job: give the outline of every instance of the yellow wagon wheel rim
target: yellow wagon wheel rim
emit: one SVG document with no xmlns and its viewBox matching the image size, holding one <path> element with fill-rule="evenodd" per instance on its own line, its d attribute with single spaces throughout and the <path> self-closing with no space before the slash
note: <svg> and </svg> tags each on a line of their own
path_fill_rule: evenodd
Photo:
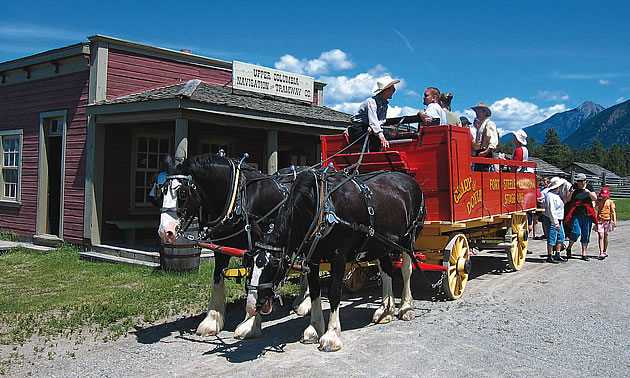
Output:
<svg viewBox="0 0 630 378">
<path fill-rule="evenodd" d="M 351 292 L 358 292 L 364 285 L 367 279 L 367 274 L 363 268 L 359 267 L 352 267 L 348 270 L 346 270 L 345 275 L 348 278 L 346 282 L 346 288 Z"/>
<path fill-rule="evenodd" d="M 467 283 L 470 270 L 470 252 L 468 243 L 464 234 L 457 234 L 450 240 L 445 249 L 445 255 L 444 264 L 448 269 L 444 272 L 443 279 L 443 287 L 446 294 L 450 299 L 459 299 L 463 294 Z"/>
<path fill-rule="evenodd" d="M 524 214 L 512 214 L 511 237 L 511 246 L 507 252 L 509 265 L 513 269 L 518 271 L 523 267 L 526 257 L 528 245 L 528 231 L 527 216 Z"/>
</svg>

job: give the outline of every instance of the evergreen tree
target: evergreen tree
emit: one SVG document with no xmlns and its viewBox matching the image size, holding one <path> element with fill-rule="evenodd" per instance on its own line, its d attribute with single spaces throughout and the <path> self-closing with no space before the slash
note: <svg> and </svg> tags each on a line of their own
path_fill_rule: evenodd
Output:
<svg viewBox="0 0 630 378">
<path fill-rule="evenodd" d="M 590 163 L 600 165 L 602 165 L 604 159 L 605 151 L 601 142 L 599 139 L 595 138 L 592 143 L 591 147 L 588 150 L 588 154 L 590 158 Z"/>
<path fill-rule="evenodd" d="M 567 145 L 563 145 L 555 129 L 551 128 L 547 131 L 545 138 L 545 142 L 544 146 L 542 150 L 542 154 L 541 158 L 546 161 L 555 166 L 562 168 L 568 159 L 568 155 L 570 151 Z"/>
<path fill-rule="evenodd" d="M 606 150 L 603 161 L 603 167 L 607 169 L 620 176 L 625 176 L 627 173 L 626 162 L 626 158 L 621 148 L 617 144 L 613 144 L 610 149 Z"/>
<path fill-rule="evenodd" d="M 626 167 L 626 172 L 630 173 L 630 144 L 627 144 L 625 147 L 625 151 Z"/>
</svg>

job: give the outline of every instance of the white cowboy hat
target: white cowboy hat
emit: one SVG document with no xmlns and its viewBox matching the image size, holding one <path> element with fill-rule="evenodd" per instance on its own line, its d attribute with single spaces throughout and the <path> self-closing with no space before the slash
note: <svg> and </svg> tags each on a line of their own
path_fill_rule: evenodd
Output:
<svg viewBox="0 0 630 378">
<path fill-rule="evenodd" d="M 380 93 L 386 89 L 400 82 L 400 80 L 396 80 L 392 79 L 389 77 L 385 77 L 378 80 L 374 89 L 373 92 L 375 95 Z"/>
<path fill-rule="evenodd" d="M 521 129 L 515 132 L 514 131 L 514 135 L 520 144 L 525 145 L 527 145 L 527 133 L 523 130 Z"/>
<path fill-rule="evenodd" d="M 483 103 L 479 103 L 477 106 L 470 108 L 473 110 L 479 109 L 483 109 L 487 112 L 487 116 L 489 117 L 493 114 L 492 113 L 490 109 L 487 105 Z"/>
<path fill-rule="evenodd" d="M 550 183 L 548 187 L 550 189 L 555 189 L 563 185 L 565 180 L 559 177 L 553 177 L 550 181 Z"/>
</svg>

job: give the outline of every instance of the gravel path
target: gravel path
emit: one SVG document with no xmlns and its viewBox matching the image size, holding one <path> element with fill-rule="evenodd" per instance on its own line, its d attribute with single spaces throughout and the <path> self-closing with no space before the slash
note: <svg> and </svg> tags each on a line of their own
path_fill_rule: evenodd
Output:
<svg viewBox="0 0 630 378">
<path fill-rule="evenodd" d="M 484 252 L 472 259 L 473 271 L 464 296 L 458 301 L 443 301 L 416 272 L 413 291 L 416 302 L 416 319 L 409 321 L 397 321 L 384 325 L 371 325 L 370 320 L 381 290 L 371 282 L 358 295 L 346 296 L 341 314 L 344 348 L 336 353 L 319 352 L 316 345 L 301 345 L 298 340 L 309 319 L 289 314 L 289 304 L 275 306 L 274 313 L 265 318 L 263 339 L 241 341 L 234 339 L 231 332 L 244 315 L 241 305 L 230 308 L 226 330 L 218 337 L 198 337 L 193 333 L 202 316 L 182 317 L 129 332 L 127 337 L 107 343 L 86 340 L 77 345 L 75 341 L 62 339 L 47 342 L 45 352 L 54 352 L 50 359 L 33 351 L 35 345 L 27 344 L 18 351 L 29 360 L 21 365 L 13 365 L 7 373 L 11 376 L 159 376 L 418 376 L 630 376 L 630 285 L 627 278 L 630 261 L 630 222 L 623 222 L 611 236 L 610 257 L 602 261 L 595 259 L 587 262 L 576 259 L 559 265 L 544 263 L 545 241 L 530 240 L 530 253 L 523 270 L 509 273 L 504 253 Z M 588 255 L 597 256 L 597 238 L 595 234 Z"/>
</svg>

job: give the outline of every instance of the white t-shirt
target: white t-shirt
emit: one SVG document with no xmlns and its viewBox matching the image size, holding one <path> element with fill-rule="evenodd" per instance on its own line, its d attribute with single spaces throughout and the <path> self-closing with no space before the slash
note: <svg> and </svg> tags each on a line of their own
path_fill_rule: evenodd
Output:
<svg viewBox="0 0 630 378">
<path fill-rule="evenodd" d="M 438 103 L 430 103 L 425 110 L 425 115 L 426 115 L 434 119 L 440 118 L 440 125 L 447 125 L 448 123 L 446 114 L 442 108 Z"/>
</svg>

